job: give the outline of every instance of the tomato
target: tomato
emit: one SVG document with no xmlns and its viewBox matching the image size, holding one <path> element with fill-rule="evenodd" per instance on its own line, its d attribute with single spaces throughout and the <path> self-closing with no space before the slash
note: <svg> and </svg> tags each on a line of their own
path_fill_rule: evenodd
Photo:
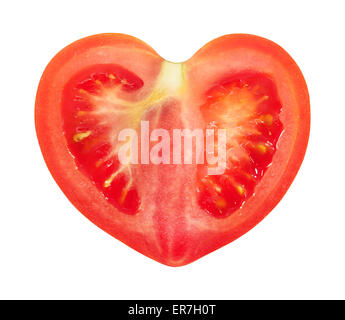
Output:
<svg viewBox="0 0 345 320">
<path fill-rule="evenodd" d="M 271 41 L 252 35 L 238 34 L 223 36 L 208 43 L 186 62 L 174 63 L 164 60 L 150 47 L 136 38 L 120 34 L 101 34 L 82 39 L 66 47 L 53 58 L 42 75 L 36 98 L 35 120 L 37 135 L 44 158 L 52 175 L 64 193 L 77 209 L 100 228 L 139 252 L 161 263 L 171 266 L 185 265 L 227 244 L 244 234 L 264 218 L 282 198 L 296 175 L 305 154 L 309 135 L 310 119 L 308 90 L 302 74 L 295 62 L 283 49 Z"/>
</svg>

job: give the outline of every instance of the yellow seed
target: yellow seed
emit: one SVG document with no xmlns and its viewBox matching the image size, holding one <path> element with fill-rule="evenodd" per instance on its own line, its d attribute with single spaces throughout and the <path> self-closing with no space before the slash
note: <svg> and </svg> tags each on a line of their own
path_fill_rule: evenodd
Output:
<svg viewBox="0 0 345 320">
<path fill-rule="evenodd" d="M 256 145 L 256 149 L 262 154 L 265 154 L 267 152 L 267 148 L 265 144 L 261 143 L 260 143 Z"/>
<path fill-rule="evenodd" d="M 105 188 L 109 187 L 111 185 L 111 181 L 112 180 L 109 179 L 105 180 L 104 185 Z"/>
<path fill-rule="evenodd" d="M 96 167 L 100 167 L 101 163 L 102 165 L 103 160 L 102 159 L 98 159 L 100 160 L 96 161 L 95 165 Z"/>
<path fill-rule="evenodd" d="M 215 184 L 215 189 L 217 193 L 220 193 L 221 191 L 221 187 L 220 186 Z"/>
<path fill-rule="evenodd" d="M 87 94 L 87 91 L 83 89 L 79 89 L 79 93 L 83 94 Z"/>
<path fill-rule="evenodd" d="M 81 116 L 85 115 L 87 113 L 84 111 L 78 111 L 77 114 L 78 117 Z"/>
<path fill-rule="evenodd" d="M 272 125 L 273 121 L 273 116 L 271 114 L 268 114 L 264 115 L 260 117 L 261 119 L 265 124 L 269 126 Z"/>
<path fill-rule="evenodd" d="M 105 188 L 109 187 L 111 184 L 116 175 L 116 173 L 114 173 L 106 180 L 105 181 L 103 185 Z"/>
<path fill-rule="evenodd" d="M 222 197 L 219 197 L 216 201 L 216 205 L 217 207 L 223 209 L 221 208 L 225 208 L 227 204 L 226 200 Z"/>
<path fill-rule="evenodd" d="M 112 74 L 109 74 L 109 78 L 113 80 L 117 78 Z"/>
<path fill-rule="evenodd" d="M 124 201 L 128 193 L 128 188 L 126 187 L 122 190 L 120 199 L 119 199 L 121 204 L 123 204 Z"/>
<path fill-rule="evenodd" d="M 91 133 L 91 131 L 88 131 L 84 132 L 78 133 L 73 136 L 73 140 L 76 142 L 79 142 L 88 137 Z"/>
<path fill-rule="evenodd" d="M 244 195 L 245 191 L 244 187 L 240 185 L 236 185 L 236 189 L 240 195 Z"/>
</svg>

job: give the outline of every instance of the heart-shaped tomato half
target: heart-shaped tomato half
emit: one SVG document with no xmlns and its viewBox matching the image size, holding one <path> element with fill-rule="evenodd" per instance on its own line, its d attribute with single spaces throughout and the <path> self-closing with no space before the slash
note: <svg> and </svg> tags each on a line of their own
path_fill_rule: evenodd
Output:
<svg viewBox="0 0 345 320">
<path fill-rule="evenodd" d="M 308 91 L 303 77 L 297 65 L 285 51 L 273 42 L 256 36 L 239 34 L 223 36 L 207 44 L 185 63 L 174 63 L 164 60 L 148 45 L 133 37 L 120 34 L 101 34 L 82 39 L 66 47 L 53 58 L 42 75 L 36 98 L 36 130 L 44 158 L 51 173 L 64 193 L 80 212 L 103 230 L 144 255 L 169 266 L 179 266 L 187 264 L 238 238 L 254 226 L 268 214 L 284 195 L 301 165 L 308 141 L 310 120 Z"/>
</svg>

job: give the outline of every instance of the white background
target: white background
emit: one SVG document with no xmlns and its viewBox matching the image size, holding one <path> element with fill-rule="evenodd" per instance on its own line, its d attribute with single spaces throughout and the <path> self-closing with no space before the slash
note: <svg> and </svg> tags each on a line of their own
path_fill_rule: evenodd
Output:
<svg viewBox="0 0 345 320">
<path fill-rule="evenodd" d="M 216 1 L 150 1 L 146 0 L 114 1 L 60 1 L 2 1 L 0 7 L 0 135 L 1 139 L 0 164 L 1 175 L 0 210 L 0 298 L 49 298 L 162 299 L 220 299 L 345 298 L 345 207 L 344 202 L 345 168 L 345 42 L 344 1 Z M 179 268 L 166 267 L 139 254 L 103 232 L 91 223 L 72 206 L 54 182 L 45 165 L 38 146 L 34 126 L 34 101 L 38 82 L 46 64 L 64 46 L 82 37 L 103 32 L 122 32 L 138 37 L 149 44 L 166 59 L 176 61 L 186 60 L 198 49 L 213 38 L 230 33 L 251 33 L 271 39 L 286 49 L 300 66 L 308 84 L 311 98 L 312 126 L 309 146 L 305 160 L 297 177 L 285 197 L 261 224 L 233 243 L 187 266 Z"/>
</svg>

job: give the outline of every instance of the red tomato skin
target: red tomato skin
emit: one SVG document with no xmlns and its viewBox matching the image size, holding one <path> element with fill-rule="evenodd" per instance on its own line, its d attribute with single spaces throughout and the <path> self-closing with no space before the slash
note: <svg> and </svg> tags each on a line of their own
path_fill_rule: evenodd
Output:
<svg viewBox="0 0 345 320">
<path fill-rule="evenodd" d="M 116 56 L 125 65 L 131 65 L 147 84 L 147 92 L 151 89 L 164 60 L 150 47 L 138 39 L 123 34 L 101 34 L 79 40 L 62 50 L 48 65 L 41 79 L 36 97 L 35 120 L 37 136 L 47 166 L 58 185 L 75 207 L 90 220 L 103 230 L 139 252 L 159 262 L 169 266 L 181 266 L 190 263 L 238 238 L 259 223 L 277 204 L 284 195 L 295 177 L 303 160 L 308 142 L 310 126 L 310 107 L 308 91 L 304 78 L 296 63 L 281 47 L 270 41 L 253 35 L 239 34 L 227 35 L 214 40 L 204 46 L 194 56 L 184 63 L 190 91 L 194 94 L 189 98 L 195 103 L 216 77 L 216 71 L 227 69 L 220 60 L 220 53 L 227 55 L 229 61 L 236 62 L 230 71 L 248 69 L 270 74 L 275 83 L 284 108 L 281 115 L 284 128 L 273 163 L 257 186 L 255 196 L 246 203 L 240 215 L 235 213 L 226 219 L 218 219 L 197 213 L 193 217 L 199 224 L 189 225 L 182 217 L 185 209 L 179 201 L 174 202 L 177 214 L 166 217 L 165 207 L 157 201 L 156 213 L 152 227 L 142 230 L 142 226 L 148 221 L 141 215 L 129 216 L 117 212 L 88 178 L 77 169 L 69 151 L 61 127 L 62 120 L 59 105 L 64 84 L 76 70 L 106 60 L 112 61 L 111 54 L 126 48 L 126 54 Z M 213 64 L 213 74 L 207 66 L 209 62 Z M 198 225 L 207 226 L 201 229 Z"/>
</svg>

